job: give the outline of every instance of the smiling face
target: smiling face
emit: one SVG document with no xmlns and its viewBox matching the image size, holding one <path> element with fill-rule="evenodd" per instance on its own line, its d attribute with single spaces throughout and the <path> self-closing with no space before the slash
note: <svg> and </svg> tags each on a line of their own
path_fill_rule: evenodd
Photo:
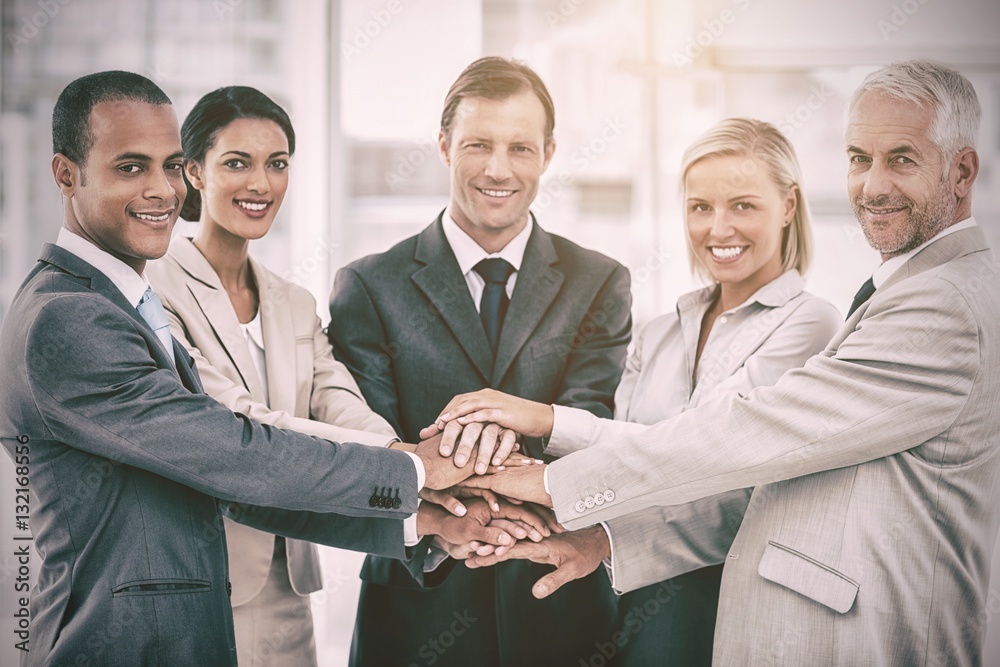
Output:
<svg viewBox="0 0 1000 667">
<path fill-rule="evenodd" d="M 874 93 L 864 93 L 850 113 L 847 135 L 849 166 L 848 189 L 854 211 L 870 245 L 881 253 L 884 260 L 916 248 L 956 221 L 958 198 L 950 180 L 951 166 L 930 137 L 935 115 L 930 105 L 917 105 Z"/>
<path fill-rule="evenodd" d="M 546 117 L 543 105 L 531 91 L 525 91 L 500 100 L 468 96 L 459 103 L 450 132 L 439 137 L 440 154 L 451 173 L 451 211 L 456 223 L 483 247 L 492 253 L 502 248 L 527 224 L 529 207 L 536 196 L 540 177 L 547 167 L 554 151 L 554 141 L 545 139 Z"/>
<path fill-rule="evenodd" d="M 738 292 L 742 301 L 783 272 L 781 249 L 783 232 L 796 211 L 795 189 L 784 192 L 779 189 L 762 161 L 746 156 L 721 156 L 705 158 L 694 163 L 688 170 L 684 181 L 686 221 L 691 247 L 694 254 L 724 290 Z"/>
<path fill-rule="evenodd" d="M 88 125 L 93 142 L 83 165 L 77 165 L 61 154 L 54 156 L 52 165 L 55 178 L 65 198 L 66 227 L 124 262 L 141 274 L 147 260 L 161 257 L 166 251 L 186 190 L 182 175 L 183 156 L 177 119 L 171 106 L 126 100 L 98 102 L 91 110 Z"/>
<path fill-rule="evenodd" d="M 220 131 L 207 152 L 203 164 L 190 161 L 185 166 L 190 183 L 201 192 L 202 199 L 201 224 L 216 225 L 235 237 L 251 240 L 264 236 L 270 227 L 287 191 L 288 181 L 289 151 L 288 139 L 279 126 L 271 120 L 252 118 L 236 119 Z"/>
</svg>

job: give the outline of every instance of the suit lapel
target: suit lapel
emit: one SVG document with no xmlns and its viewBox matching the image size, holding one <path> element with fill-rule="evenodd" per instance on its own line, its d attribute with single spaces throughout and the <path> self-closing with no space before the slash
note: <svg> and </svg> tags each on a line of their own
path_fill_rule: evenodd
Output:
<svg viewBox="0 0 1000 667">
<path fill-rule="evenodd" d="M 481 375 L 484 381 L 488 383 L 493 362 L 493 356 L 480 318 L 456 259 L 443 233 L 440 215 L 436 222 L 419 235 L 415 252 L 415 260 L 425 265 L 412 274 L 411 279 L 439 313 L 460 345 Z"/>
<path fill-rule="evenodd" d="M 952 233 L 927 246 L 895 271 L 867 302 L 863 304 L 852 314 L 834 337 L 823 354 L 831 357 L 843 341 L 853 332 L 871 304 L 875 300 L 889 288 L 908 278 L 967 254 L 990 249 L 984 233 L 978 226 Z"/>
<path fill-rule="evenodd" d="M 187 286 L 198 305 L 205 319 L 239 373 L 245 386 L 255 401 L 264 402 L 264 392 L 236 314 L 229 297 L 211 266 L 189 239 L 182 237 L 175 237 L 170 246 L 169 254 L 192 279 L 187 281 Z"/>
<path fill-rule="evenodd" d="M 296 337 L 289 299 L 288 286 L 274 280 L 272 274 L 251 258 L 251 264 L 258 286 L 264 346 L 266 350 L 265 360 L 268 387 L 269 405 L 272 410 L 282 410 L 295 415 L 297 389 L 296 384 Z"/>
<path fill-rule="evenodd" d="M 135 305 L 130 303 L 112 281 L 100 271 L 76 255 L 53 244 L 45 244 L 39 259 L 79 278 L 87 280 L 91 289 L 116 305 L 148 332 L 150 336 L 156 340 L 156 344 L 151 346 L 154 358 L 161 367 L 176 369 L 175 363 L 171 360 L 167 351 L 139 313 Z M 178 347 L 177 341 L 172 338 L 175 354 Z"/>
<path fill-rule="evenodd" d="M 549 236 L 536 223 L 533 226 L 508 310 L 501 331 L 496 359 L 490 379 L 492 387 L 499 386 L 501 380 L 528 339 L 537 327 L 560 291 L 565 278 L 561 272 L 551 266 L 559 261 Z"/>
</svg>

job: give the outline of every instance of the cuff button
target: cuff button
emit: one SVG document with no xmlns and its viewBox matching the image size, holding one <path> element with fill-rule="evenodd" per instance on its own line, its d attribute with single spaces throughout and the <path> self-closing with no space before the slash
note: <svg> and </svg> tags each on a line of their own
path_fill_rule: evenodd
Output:
<svg viewBox="0 0 1000 667">
<path fill-rule="evenodd" d="M 608 489 L 603 494 L 604 501 L 609 503 L 614 501 L 616 496 L 615 491 Z"/>
<path fill-rule="evenodd" d="M 579 513 L 584 513 L 587 508 L 585 502 L 581 500 L 576 502 L 575 506 L 575 510 Z"/>
</svg>

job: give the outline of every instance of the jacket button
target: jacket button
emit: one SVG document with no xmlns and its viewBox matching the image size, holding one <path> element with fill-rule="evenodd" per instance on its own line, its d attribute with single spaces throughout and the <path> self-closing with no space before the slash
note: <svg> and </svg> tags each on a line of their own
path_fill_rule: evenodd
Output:
<svg viewBox="0 0 1000 667">
<path fill-rule="evenodd" d="M 584 501 L 585 504 L 587 509 L 593 508 L 595 505 L 595 500 L 593 496 L 587 496 Z"/>
<path fill-rule="evenodd" d="M 599 493 L 594 495 L 594 500 L 595 504 L 599 506 L 604 504 L 605 500 L 603 493 Z"/>
<path fill-rule="evenodd" d="M 376 487 L 373 492 L 373 493 L 369 499 L 369 505 L 373 508 L 377 506 L 379 502 L 378 487 Z"/>
<path fill-rule="evenodd" d="M 603 495 L 605 502 L 613 502 L 616 496 L 613 490 L 607 489 L 609 490 L 604 491 Z"/>
<path fill-rule="evenodd" d="M 227 581 L 226 584 L 227 595 L 231 598 L 232 590 L 232 585 L 230 581 Z"/>
<path fill-rule="evenodd" d="M 579 513 L 584 513 L 587 509 L 586 505 L 583 500 L 581 500 L 576 502 L 575 506 L 575 510 Z"/>
</svg>

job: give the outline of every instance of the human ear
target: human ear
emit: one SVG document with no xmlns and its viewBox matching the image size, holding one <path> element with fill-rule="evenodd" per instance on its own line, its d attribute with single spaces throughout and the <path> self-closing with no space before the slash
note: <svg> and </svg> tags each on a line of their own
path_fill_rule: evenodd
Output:
<svg viewBox="0 0 1000 667">
<path fill-rule="evenodd" d="M 438 140 L 439 156 L 445 166 L 449 167 L 451 166 L 450 153 L 450 138 L 443 130 L 439 132 Z"/>
<path fill-rule="evenodd" d="M 977 152 L 972 148 L 965 148 L 957 155 L 953 161 L 953 168 L 957 174 L 957 179 L 954 185 L 954 193 L 960 199 L 965 198 L 969 193 L 977 177 L 979 169 L 979 161 Z"/>
<path fill-rule="evenodd" d="M 187 179 L 193 188 L 200 190 L 204 190 L 204 171 L 202 165 L 193 160 L 185 160 L 184 165 L 184 172 Z"/>
<path fill-rule="evenodd" d="M 79 166 L 62 153 L 56 153 L 52 159 L 51 166 L 54 179 L 63 196 L 70 197 L 74 194 L 75 188 L 79 185 L 82 178 L 82 174 Z"/>
<path fill-rule="evenodd" d="M 797 184 L 793 184 L 788 191 L 785 202 L 785 218 L 783 226 L 788 226 L 794 218 L 797 211 L 799 187 Z"/>
</svg>

